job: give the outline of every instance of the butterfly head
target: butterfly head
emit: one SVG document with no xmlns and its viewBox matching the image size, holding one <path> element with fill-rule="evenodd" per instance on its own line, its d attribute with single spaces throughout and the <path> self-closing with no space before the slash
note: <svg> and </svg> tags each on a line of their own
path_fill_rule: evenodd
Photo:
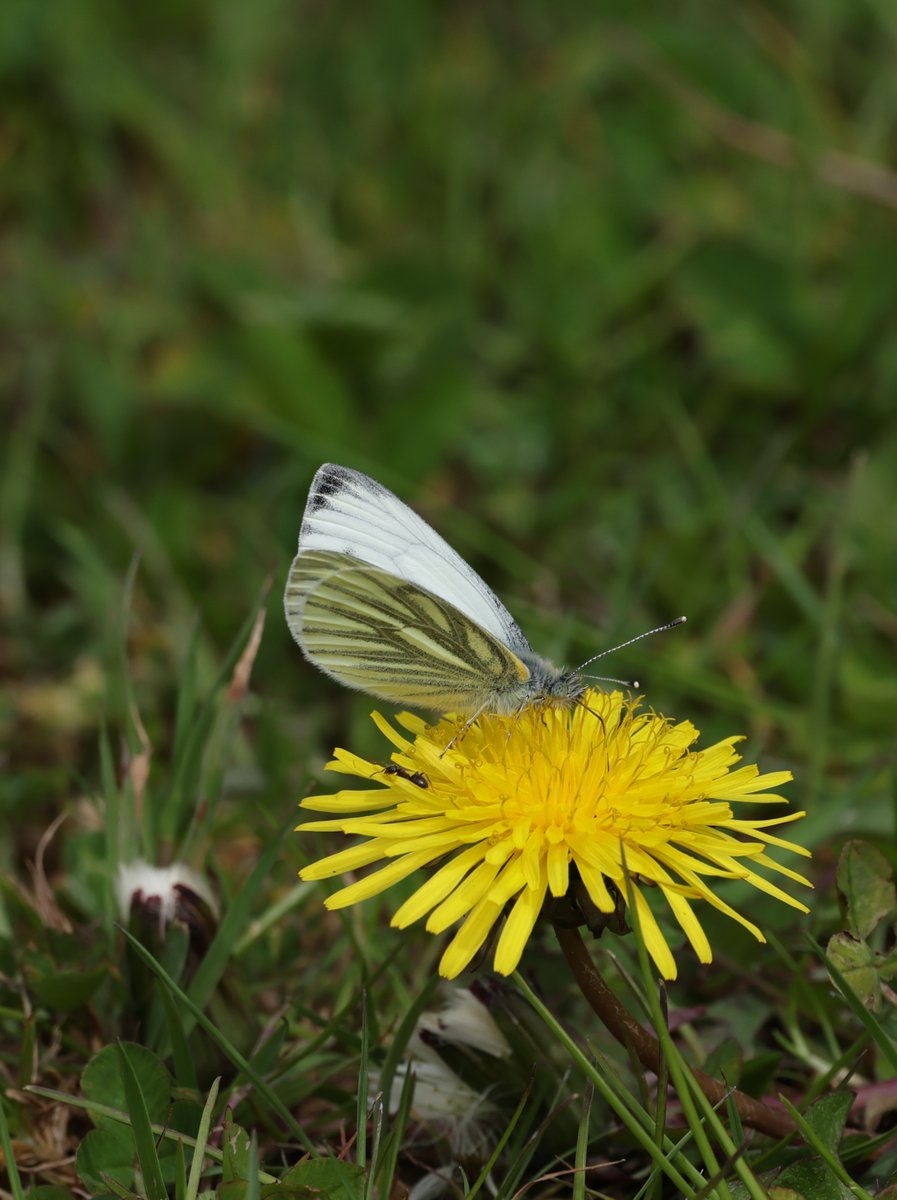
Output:
<svg viewBox="0 0 897 1200">
<path fill-rule="evenodd" d="M 529 675 L 525 684 L 525 701 L 547 700 L 574 703 L 584 695 L 588 687 L 583 677 L 576 671 L 556 667 L 551 662 L 533 654 L 522 659 L 529 670 Z"/>
</svg>

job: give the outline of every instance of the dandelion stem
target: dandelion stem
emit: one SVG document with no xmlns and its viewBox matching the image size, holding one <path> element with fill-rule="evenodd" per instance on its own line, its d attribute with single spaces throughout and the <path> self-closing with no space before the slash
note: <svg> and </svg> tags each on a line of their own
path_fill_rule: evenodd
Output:
<svg viewBox="0 0 897 1200">
<path fill-rule="evenodd" d="M 577 929 L 555 927 L 555 932 L 564 955 L 585 998 L 610 1032 L 625 1047 L 631 1047 L 644 1068 L 660 1076 L 664 1057 L 659 1041 L 628 1013 L 596 969 Z M 782 1138 L 794 1134 L 795 1126 L 790 1117 L 692 1067 L 695 1081 L 712 1104 L 732 1100 L 744 1124 L 776 1138 Z"/>
</svg>

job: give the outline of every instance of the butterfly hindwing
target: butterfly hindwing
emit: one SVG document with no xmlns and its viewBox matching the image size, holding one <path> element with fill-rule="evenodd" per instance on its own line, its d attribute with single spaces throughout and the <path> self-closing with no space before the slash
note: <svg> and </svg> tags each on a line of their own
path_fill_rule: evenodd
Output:
<svg viewBox="0 0 897 1200">
<path fill-rule="evenodd" d="M 302 549 L 291 566 L 285 597 L 287 619 L 293 635 L 310 661 L 343 684 L 393 701 L 443 710 L 472 711 L 493 697 L 518 694 L 530 671 L 512 650 L 449 601 L 420 585 L 341 552 Z"/>
</svg>

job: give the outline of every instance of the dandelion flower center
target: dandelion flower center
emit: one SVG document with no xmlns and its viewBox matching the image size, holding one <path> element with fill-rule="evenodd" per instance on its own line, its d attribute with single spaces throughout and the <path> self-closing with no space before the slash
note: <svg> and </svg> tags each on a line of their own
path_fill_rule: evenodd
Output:
<svg viewBox="0 0 897 1200">
<path fill-rule="evenodd" d="M 738 878 L 791 906 L 807 909 L 754 868 L 805 884 L 809 881 L 769 857 L 769 846 L 804 855 L 807 851 L 768 832 L 772 827 L 798 819 L 802 812 L 764 819 L 738 819 L 737 804 L 786 804 L 773 790 L 792 778 L 789 771 L 761 774 L 756 766 L 736 767 L 735 736 L 702 750 L 693 749 L 699 731 L 688 721 L 675 723 L 614 692 L 590 691 L 577 706 L 531 706 L 512 716 L 484 715 L 458 737 L 458 720 L 449 717 L 432 726 L 410 713 L 397 718 L 408 737 L 375 713 L 373 719 L 395 748 L 389 769 L 339 749 L 328 768 L 382 783 L 380 789 L 308 797 L 302 807 L 340 815 L 300 826 L 304 830 L 334 830 L 366 839 L 302 870 L 303 879 L 321 879 L 386 860 L 386 865 L 330 896 L 328 907 L 342 907 L 377 894 L 422 867 L 436 868 L 394 915 L 393 924 L 402 928 L 425 916 L 427 930 L 438 934 L 461 921 L 440 962 L 440 972 L 451 979 L 466 967 L 506 911 L 494 958 L 495 969 L 505 975 L 515 969 L 546 897 L 567 895 L 574 866 L 596 908 L 611 913 L 630 873 L 630 893 L 649 952 L 663 976 L 674 979 L 677 970 L 670 947 L 642 891 L 647 884 L 658 887 L 701 962 L 710 962 L 713 953 L 691 903 L 703 899 L 764 940 L 761 930 L 717 896 L 708 880 Z"/>
</svg>

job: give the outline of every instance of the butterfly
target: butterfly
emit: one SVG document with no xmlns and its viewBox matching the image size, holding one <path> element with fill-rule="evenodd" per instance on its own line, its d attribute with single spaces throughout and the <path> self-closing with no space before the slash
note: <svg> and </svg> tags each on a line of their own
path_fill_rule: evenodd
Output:
<svg viewBox="0 0 897 1200">
<path fill-rule="evenodd" d="M 342 684 L 397 703 L 471 716 L 486 712 L 509 715 L 536 701 L 580 702 L 588 687 L 581 670 L 560 669 L 534 652 L 513 617 L 486 583 L 429 525 L 383 485 L 359 471 L 327 463 L 318 469 L 312 482 L 299 535 L 298 552 L 288 573 L 284 601 L 288 629 L 308 660 Z"/>
</svg>

